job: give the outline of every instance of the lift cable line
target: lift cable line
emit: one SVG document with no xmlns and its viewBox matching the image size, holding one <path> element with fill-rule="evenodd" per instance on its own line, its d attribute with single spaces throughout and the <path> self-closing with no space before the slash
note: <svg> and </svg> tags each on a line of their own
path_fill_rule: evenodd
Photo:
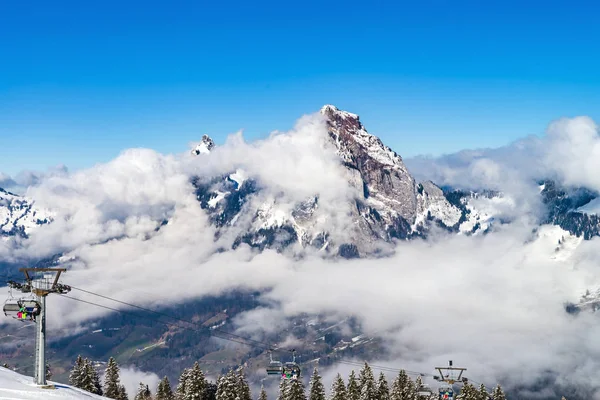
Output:
<svg viewBox="0 0 600 400">
<path fill-rule="evenodd" d="M 214 334 L 212 335 L 222 339 L 231 341 L 253 347 L 256 347 L 268 351 L 270 356 L 271 364 L 276 365 L 279 367 L 282 363 L 278 361 L 273 361 L 272 356 L 272 351 L 284 351 L 294 354 L 295 350 L 277 348 L 270 343 L 258 341 L 246 338 L 240 335 L 233 334 L 226 331 L 216 329 L 212 331 L 236 337 L 244 341 L 236 340 Z M 196 323 L 164 313 L 150 309 L 131 303 L 80 288 L 71 286 L 72 289 L 96 296 L 158 315 L 170 318 L 206 329 L 201 323 Z M 110 307 L 68 296 L 61 296 L 63 297 L 108 309 L 114 311 L 136 316 L 140 315 Z M 352 366 L 362 367 L 365 363 L 356 361 L 342 359 L 334 359 L 335 362 Z M 399 372 L 403 369 L 369 364 L 374 369 L 389 372 Z M 432 377 L 435 375 L 414 371 L 404 370 L 408 375 L 412 375 L 426 377 Z M 156 321 L 169 327 L 173 326 L 177 326 L 184 329 L 188 329 L 178 325 L 162 322 L 149 317 L 141 316 L 141 317 Z M 197 331 L 195 328 L 189 330 Z"/>
<path fill-rule="evenodd" d="M 206 329 L 206 328 L 202 323 L 198 323 L 171 315 L 140 306 L 120 300 L 104 295 L 85 290 L 77 287 L 71 286 L 71 288 L 85 293 L 99 297 L 116 302 L 121 304 L 130 306 L 141 310 L 149 312 L 176 320 L 193 325 Z M 252 342 L 262 346 L 267 346 L 269 349 L 274 350 L 273 346 L 271 344 L 254 340 L 235 334 L 225 331 L 217 329 L 213 329 L 212 331 L 228 335 L 244 340 L 248 342 Z"/>
<path fill-rule="evenodd" d="M 175 327 L 196 332 L 202 332 L 200 330 L 162 321 L 160 321 L 154 318 L 114 308 L 70 296 L 62 295 L 61 297 L 95 306 L 113 311 L 124 314 L 147 319 L 168 327 Z M 215 334 L 210 335 L 218 338 L 237 343 L 249 346 L 258 347 L 258 346 L 249 344 L 249 343 L 238 340 L 220 336 Z M 260 347 L 264 350 L 268 349 L 265 347 Z"/>
<path fill-rule="evenodd" d="M 272 360 L 272 351 L 284 351 L 294 354 L 294 361 L 290 363 L 290 367 L 296 365 L 295 360 L 295 350 L 282 349 L 269 343 L 258 341 L 225 331 L 217 329 L 213 329 L 208 332 L 212 336 L 225 340 L 248 346 L 262 349 L 269 352 L 271 363 L 283 365 L 281 362 Z M 206 332 L 206 327 L 201 323 L 197 323 L 164 313 L 140 306 L 104 295 L 96 293 L 77 287 L 61 285 L 64 287 L 99 297 L 161 316 L 166 317 L 202 328 L 202 332 Z M 162 321 L 149 317 L 88 301 L 78 298 L 64 295 L 64 293 L 59 293 L 62 297 L 121 313 L 151 320 L 168 327 L 176 327 L 197 332 L 201 332 L 201 330 Z M 436 367 L 440 372 L 441 378 L 432 374 L 415 371 L 404 370 L 407 375 L 413 375 L 425 377 L 432 377 L 436 380 L 448 383 L 453 378 L 446 377 L 441 373 L 440 369 L 455 370 L 461 370 L 461 374 L 467 368 L 452 368 L 452 361 L 450 361 L 450 368 L 446 367 Z M 404 369 L 368 364 L 371 368 L 387 372 L 399 372 Z M 352 366 L 363 366 L 364 362 L 355 361 L 343 359 L 334 359 L 335 362 Z M 444 397 L 440 391 L 440 398 L 452 399 L 453 392 L 444 394 L 449 397 Z M 451 383 L 458 382 L 464 383 L 468 380 L 459 377 Z M 226 335 L 235 337 L 242 340 L 233 339 L 230 337 L 225 337 L 220 335 Z M 478 382 L 471 381 L 473 384 Z"/>
<path fill-rule="evenodd" d="M 104 295 L 73 286 L 70 286 L 72 289 L 113 301 L 162 316 L 168 317 L 176 320 L 198 326 L 205 329 L 207 328 L 200 323 L 197 323 L 154 310 L 143 307 Z M 222 330 L 214 329 L 213 331 L 236 337 L 245 341 L 255 343 L 259 345 L 254 347 L 258 347 L 271 351 L 283 351 L 293 353 L 296 351 L 285 349 L 277 348 L 271 344 L 266 342 L 262 342 L 254 340 Z M 378 370 L 386 370 L 389 372 L 398 372 L 402 369 L 380 366 L 369 365 Z M 342 359 L 336 360 L 336 362 L 344 363 L 350 365 L 362 366 L 364 363 Z M 405 371 L 407 374 L 412 375 L 428 376 L 432 377 L 434 375 L 413 371 Z M 76 299 L 68 296 L 62 296 L 67 298 Z M 117 311 L 117 309 L 109 308 L 108 309 Z M 86 302 L 89 304 L 94 304 L 96 303 Z M 243 343 L 249 346 L 251 345 L 247 343 Z"/>
<path fill-rule="evenodd" d="M 295 361 L 295 350 L 291 350 L 278 348 L 270 343 L 258 341 L 218 329 L 213 329 L 211 335 L 222 339 L 268 351 L 270 356 L 271 366 L 276 365 L 283 367 L 282 362 L 272 360 L 272 351 L 284 351 L 294 354 L 294 360 L 289 366 L 291 370 Z M 187 320 L 165 313 L 157 311 L 97 293 L 92 292 L 82 288 L 70 286 L 70 288 L 92 295 L 155 314 L 200 327 L 206 329 L 204 325 Z M 94 305 L 114 311 L 126 313 L 131 315 L 138 316 L 137 314 L 108 307 L 73 297 L 63 296 L 64 297 Z M 364 362 L 355 361 L 343 359 L 334 359 L 335 362 L 352 366 L 363 366 Z M 406 374 L 425 377 L 431 377 L 439 381 L 438 376 L 431 374 L 415 371 L 404 370 Z M 402 369 L 390 367 L 368 364 L 374 369 L 389 372 L 400 372 Z M 446 379 L 449 375 L 444 376 L 439 369 L 456 370 L 461 370 L 460 375 L 467 369 L 452 367 L 452 361 L 449 361 L 450 367 L 436 367 L 440 373 L 442 379 Z M 141 316 L 141 317 L 153 320 L 169 327 L 174 326 L 198 332 L 198 329 L 192 329 L 173 324 L 166 323 L 152 318 Z M 242 340 L 237 340 L 221 336 L 216 333 L 235 337 Z M 462 378 L 461 383 L 467 382 L 467 378 Z M 450 378 L 443 382 L 450 383 Z M 478 382 L 471 381 L 473 384 Z M 272 375 L 274 371 L 270 371 Z M 460 376 L 456 381 L 460 380 Z"/>
</svg>

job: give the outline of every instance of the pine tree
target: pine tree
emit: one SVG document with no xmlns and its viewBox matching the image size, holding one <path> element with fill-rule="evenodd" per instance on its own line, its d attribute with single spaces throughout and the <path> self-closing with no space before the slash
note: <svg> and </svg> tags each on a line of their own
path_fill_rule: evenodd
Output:
<svg viewBox="0 0 600 400">
<path fill-rule="evenodd" d="M 117 390 L 118 392 L 116 400 L 128 400 L 128 396 L 124 385 L 119 385 Z"/>
<path fill-rule="evenodd" d="M 280 382 L 279 386 L 279 390 L 277 400 L 288 400 L 288 393 L 289 385 L 287 380 L 285 379 L 281 379 Z"/>
<path fill-rule="evenodd" d="M 329 400 L 347 400 L 347 393 L 344 381 L 341 375 L 340 376 L 339 372 L 332 383 L 332 385 Z"/>
<path fill-rule="evenodd" d="M 359 376 L 360 400 L 377 400 L 377 387 L 374 376 L 372 370 L 366 362 L 361 370 Z"/>
<path fill-rule="evenodd" d="M 157 389 L 155 399 L 158 400 L 175 400 L 174 394 L 173 394 L 171 386 L 167 376 L 165 376 L 159 383 Z"/>
<path fill-rule="evenodd" d="M 238 392 L 237 377 L 231 369 L 226 375 L 220 377 L 217 383 L 217 387 L 216 400 L 235 400 L 238 396 Z"/>
<path fill-rule="evenodd" d="M 402 395 L 404 400 L 410 400 L 414 399 L 417 395 L 417 390 L 414 383 L 411 378 L 407 378 L 406 386 L 404 388 Z"/>
<path fill-rule="evenodd" d="M 361 392 L 354 370 L 352 370 L 349 377 L 347 388 L 347 399 L 350 400 L 359 400 Z"/>
<path fill-rule="evenodd" d="M 498 384 L 494 390 L 493 389 L 492 398 L 494 400 L 506 400 L 506 399 L 505 395 L 500 385 Z M 563 396 L 563 400 L 565 400 L 564 398 Z"/>
<path fill-rule="evenodd" d="M 261 388 L 259 396 L 257 400 L 267 400 L 267 394 L 264 388 L 264 386 L 265 385 L 261 384 Z"/>
<path fill-rule="evenodd" d="M 423 385 L 422 379 L 421 376 L 418 376 L 415 381 L 414 385 L 413 394 L 413 398 L 415 399 L 419 399 L 419 394 L 420 390 Z"/>
<path fill-rule="evenodd" d="M 485 387 L 483 384 L 481 384 L 478 393 L 478 399 L 481 400 L 488 400 L 490 396 Z"/>
<path fill-rule="evenodd" d="M 207 382 L 203 397 L 203 400 L 216 400 L 217 385 L 213 382 Z"/>
<path fill-rule="evenodd" d="M 393 383 L 391 392 L 390 397 L 391 400 L 409 400 L 405 397 L 407 392 L 407 388 L 409 385 L 410 380 L 406 374 L 405 370 L 401 370 L 396 378 Z"/>
<path fill-rule="evenodd" d="M 135 395 L 134 400 L 151 400 L 151 393 L 149 389 L 148 385 L 144 384 L 145 383 L 140 382 L 136 396 Z"/>
<path fill-rule="evenodd" d="M 460 391 L 459 395 L 455 397 L 458 400 L 478 400 L 479 396 L 479 394 L 477 390 L 472 384 L 468 383 L 466 383 Z"/>
<path fill-rule="evenodd" d="M 319 375 L 317 367 L 315 367 L 312 374 L 309 385 L 309 400 L 326 400 L 326 395 L 324 386 L 322 380 L 321 376 Z"/>
<path fill-rule="evenodd" d="M 289 384 L 288 394 L 286 400 L 307 400 L 304 385 L 301 379 L 293 379 Z"/>
<path fill-rule="evenodd" d="M 380 400 L 389 400 L 390 398 L 390 393 L 388 383 L 386 379 L 385 375 L 382 371 L 380 373 L 377 385 L 377 399 Z"/>
<path fill-rule="evenodd" d="M 92 361 L 87 358 L 83 360 L 82 375 L 82 386 L 81 388 L 91 393 L 101 395 L 103 394 L 99 376 L 93 365 Z"/>
<path fill-rule="evenodd" d="M 180 376 L 178 381 L 178 385 L 176 389 L 176 398 L 179 400 L 183 400 L 185 396 L 187 383 L 190 370 L 186 368 L 182 372 Z"/>
<path fill-rule="evenodd" d="M 82 361 L 81 371 L 79 375 L 79 385 L 78 387 L 91 393 L 102 395 L 102 389 L 100 383 L 99 377 L 91 361 L 87 358 Z"/>
<path fill-rule="evenodd" d="M 81 376 L 83 368 L 83 360 L 80 354 L 78 356 L 72 369 L 69 376 L 69 384 L 75 387 L 80 388 L 81 388 Z"/>
<path fill-rule="evenodd" d="M 206 385 L 206 378 L 201 370 L 198 362 L 195 362 L 192 368 L 188 370 L 187 379 L 185 385 L 184 400 L 198 400 L 202 399 Z"/>
<path fill-rule="evenodd" d="M 120 387 L 120 381 L 119 374 L 120 370 L 118 365 L 112 356 L 110 357 L 105 371 L 104 396 L 113 399 L 119 399 L 122 394 Z"/>
<path fill-rule="evenodd" d="M 244 372 L 241 368 L 238 372 L 237 377 L 237 394 L 240 400 L 252 400 L 252 397 L 250 388 L 248 383 L 243 373 Z"/>
</svg>

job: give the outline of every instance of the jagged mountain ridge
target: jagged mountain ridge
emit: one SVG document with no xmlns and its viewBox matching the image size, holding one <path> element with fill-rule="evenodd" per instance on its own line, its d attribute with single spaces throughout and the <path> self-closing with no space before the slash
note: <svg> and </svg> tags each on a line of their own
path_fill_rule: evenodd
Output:
<svg viewBox="0 0 600 400">
<path fill-rule="evenodd" d="M 398 154 L 365 129 L 358 115 L 341 110 L 331 105 L 326 105 L 319 110 L 325 120 L 329 139 L 347 172 L 349 182 L 360 194 L 348 208 L 355 226 L 349 241 L 335 242 L 323 224 L 317 225 L 319 202 L 319 193 L 298 203 L 292 211 L 279 208 L 277 197 L 261 203 L 255 201 L 262 189 L 258 181 L 239 168 L 222 176 L 192 178 L 200 205 L 209 215 L 211 221 L 218 229 L 217 236 L 221 236 L 231 227 L 244 221 L 247 225 L 246 229 L 235 237 L 227 247 L 235 248 L 244 242 L 260 250 L 267 248 L 284 249 L 292 245 L 310 246 L 330 254 L 354 257 L 377 253 L 379 244 L 420 237 L 425 238 L 433 227 L 461 234 L 487 233 L 494 224 L 505 222 L 496 220 L 492 212 L 473 206 L 474 200 L 482 198 L 497 200 L 502 198 L 502 194 L 486 191 L 479 193 L 440 188 L 432 182 L 417 183 Z M 573 234 L 589 239 L 600 234 L 600 217 L 581 207 L 598 197 L 596 193 L 583 189 L 566 191 L 551 181 L 544 181 L 540 192 L 548 210 L 547 218 L 541 223 L 557 225 Z M 33 200 L 0 190 L 0 236 L 26 236 L 38 226 L 52 221 L 52 213 L 37 209 Z M 208 135 L 203 135 L 201 141 L 190 151 L 196 157 L 209 157 L 216 144 Z"/>
<path fill-rule="evenodd" d="M 291 212 L 279 208 L 276 199 L 257 205 L 251 205 L 253 196 L 260 192 L 261 188 L 257 181 L 238 170 L 225 176 L 208 179 L 194 178 L 198 198 L 216 226 L 224 230 L 236 224 L 241 220 L 251 221 L 246 232 L 236 238 L 233 244 L 234 248 L 243 242 L 262 250 L 267 247 L 281 250 L 295 243 L 320 249 L 330 254 L 337 254 L 349 258 L 377 252 L 379 244 L 425 236 L 434 224 L 450 231 L 467 233 L 479 230 L 479 226 L 472 222 L 469 229 L 461 228 L 461 224 L 468 221 L 471 211 L 459 201 L 459 205 L 449 202 L 444 191 L 432 182 L 417 183 L 404 164 L 401 157 L 390 148 L 384 145 L 379 138 L 367 132 L 357 115 L 326 105 L 319 111 L 325 118 L 329 138 L 347 173 L 347 181 L 362 195 L 357 197 L 347 206 L 353 222 L 350 241 L 335 243 L 328 231 L 315 229 L 315 212 L 319 206 L 319 193 L 297 204 Z M 210 152 L 202 152 L 202 156 L 210 157 Z"/>
</svg>

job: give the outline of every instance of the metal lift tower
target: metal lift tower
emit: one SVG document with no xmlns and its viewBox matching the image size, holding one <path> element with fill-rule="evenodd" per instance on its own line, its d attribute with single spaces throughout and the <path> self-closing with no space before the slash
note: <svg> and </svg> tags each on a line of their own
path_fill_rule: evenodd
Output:
<svg viewBox="0 0 600 400">
<path fill-rule="evenodd" d="M 457 367 L 453 367 L 452 359 L 451 361 L 450 359 L 448 367 L 435 367 L 441 375 L 439 376 L 434 376 L 434 380 L 445 383 L 440 387 L 439 392 L 439 400 L 454 400 L 454 392 L 452 388 L 452 384 L 460 382 L 464 384 L 468 383 L 468 378 L 462 376 L 463 372 L 467 370 L 466 368 Z M 458 375 L 455 379 L 453 371 L 459 371 Z M 444 375 L 443 371 L 447 371 Z"/>
<path fill-rule="evenodd" d="M 35 377 L 35 384 L 43 386 L 47 385 L 46 378 L 46 362 L 45 358 L 46 334 L 46 296 L 52 293 L 58 293 L 62 294 L 70 291 L 70 287 L 57 283 L 62 272 L 66 272 L 66 268 L 20 268 L 19 271 L 23 272 L 31 292 L 35 294 L 40 305 L 40 313 L 36 320 L 37 329 L 36 338 Z M 35 275 L 42 273 L 41 278 Z M 33 273 L 34 279 L 31 278 Z"/>
</svg>

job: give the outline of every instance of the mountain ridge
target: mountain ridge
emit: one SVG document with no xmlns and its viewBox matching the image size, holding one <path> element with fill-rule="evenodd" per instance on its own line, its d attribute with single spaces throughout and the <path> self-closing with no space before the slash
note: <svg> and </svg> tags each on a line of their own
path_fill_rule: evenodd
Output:
<svg viewBox="0 0 600 400">
<path fill-rule="evenodd" d="M 431 181 L 417 182 L 404 163 L 402 157 L 365 128 L 358 115 L 329 104 L 322 106 L 318 113 L 323 117 L 328 139 L 345 170 L 347 182 L 359 195 L 338 207 L 346 210 L 352 223 L 347 233 L 350 240 L 335 239 L 327 229 L 327 215 L 319 215 L 320 197 L 318 192 L 293 206 L 292 210 L 279 208 L 278 198 L 267 199 L 260 204 L 249 204 L 262 189 L 261 184 L 240 167 L 220 176 L 192 176 L 191 181 L 200 205 L 218 231 L 216 236 L 221 238 L 227 229 L 243 220 L 248 225 L 246 230 L 234 238 L 227 246 L 234 249 L 243 243 L 260 251 L 266 248 L 272 248 L 282 251 L 298 243 L 301 248 L 314 248 L 329 256 L 358 257 L 380 254 L 385 245 L 396 241 L 427 237 L 431 231 L 440 228 L 445 231 L 469 235 L 490 232 L 494 224 L 503 223 L 494 213 L 493 208 L 481 203 L 486 198 L 490 203 L 506 201 L 501 193 L 488 191 L 478 192 L 459 190 L 449 187 L 441 188 Z M 539 223 L 558 225 L 570 232 L 587 240 L 600 234 L 600 218 L 581 208 L 599 196 L 589 191 L 574 202 L 572 194 L 563 190 L 550 180 L 540 180 L 547 183 L 540 191 L 544 203 L 548 208 L 547 216 Z M 52 211 L 37 209 L 34 201 L 0 189 L 0 235 L 4 237 L 21 237 L 25 238 L 38 227 L 52 222 Z M 191 154 L 196 157 L 210 157 L 217 145 L 209 135 L 204 134 L 199 143 L 192 148 Z"/>
</svg>

